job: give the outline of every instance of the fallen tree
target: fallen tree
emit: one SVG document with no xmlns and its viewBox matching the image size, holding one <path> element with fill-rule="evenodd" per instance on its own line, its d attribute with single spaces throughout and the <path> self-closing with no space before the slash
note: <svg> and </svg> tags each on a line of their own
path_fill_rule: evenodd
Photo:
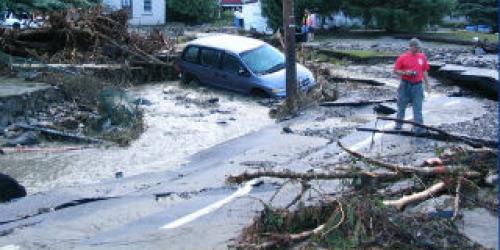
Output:
<svg viewBox="0 0 500 250">
<path fill-rule="evenodd" d="M 242 249 L 266 249 L 287 248 L 298 244 L 302 247 L 343 249 L 348 248 L 404 249 L 413 248 L 421 249 L 450 247 L 454 248 L 483 249 L 479 244 L 474 243 L 457 230 L 451 221 L 428 214 L 408 214 L 404 208 L 444 194 L 455 194 L 453 209 L 453 221 L 460 219 L 460 207 L 468 205 L 472 200 L 465 192 L 464 185 L 473 186 L 481 185 L 482 181 L 496 166 L 497 153 L 489 148 L 473 149 L 454 148 L 449 152 L 440 154 L 438 158 L 430 158 L 418 166 L 402 166 L 369 157 L 359 152 L 352 150 L 338 142 L 339 148 L 358 160 L 377 168 L 368 170 L 358 165 L 352 167 L 347 163 L 332 165 L 336 168 L 323 172 L 310 171 L 303 173 L 288 171 L 261 171 L 249 172 L 227 177 L 227 183 L 242 183 L 259 177 L 287 179 L 272 197 L 270 203 L 285 184 L 300 183 L 303 188 L 292 201 L 282 208 L 273 208 L 271 204 L 263 202 L 264 210 L 243 233 L 236 247 Z M 348 192 L 330 193 L 323 193 L 310 182 L 314 180 L 330 181 L 340 179 L 352 180 L 353 189 Z M 392 185 L 395 181 L 402 182 L 417 178 L 419 183 L 387 191 L 385 188 Z M 311 197 L 313 192 L 319 195 L 312 200 L 318 200 L 316 205 L 304 206 L 303 197 Z M 354 183 L 361 179 L 363 187 L 357 189 Z M 479 205 L 479 201 L 474 198 L 475 205 Z M 422 230 L 429 233 L 421 234 Z M 481 205 L 490 206 L 490 203 Z"/>
</svg>

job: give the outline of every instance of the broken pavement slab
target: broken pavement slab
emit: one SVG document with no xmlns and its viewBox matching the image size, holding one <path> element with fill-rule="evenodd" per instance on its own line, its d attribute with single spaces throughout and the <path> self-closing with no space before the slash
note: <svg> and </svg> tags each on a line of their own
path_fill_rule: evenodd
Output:
<svg viewBox="0 0 500 250">
<path fill-rule="evenodd" d="M 449 82 L 464 86 L 465 87 L 470 89 L 482 91 L 489 95 L 494 96 L 498 95 L 499 83 L 499 75 L 497 70 L 480 68 L 463 66 L 450 64 L 433 64 L 430 71 L 431 75 L 434 75 L 439 78 L 446 78 Z"/>
</svg>

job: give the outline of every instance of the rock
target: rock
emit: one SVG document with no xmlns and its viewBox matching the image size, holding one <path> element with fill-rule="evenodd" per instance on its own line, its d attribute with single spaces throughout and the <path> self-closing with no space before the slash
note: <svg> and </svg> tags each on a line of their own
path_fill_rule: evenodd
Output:
<svg viewBox="0 0 500 250">
<path fill-rule="evenodd" d="M 213 97 L 215 98 L 211 98 L 207 100 L 207 103 L 214 104 L 219 102 L 219 98 L 217 97 Z"/>
<path fill-rule="evenodd" d="M 487 176 L 486 175 L 485 182 L 485 183 L 490 185 L 493 186 L 497 185 L 498 183 L 498 174 L 492 174 Z"/>
<path fill-rule="evenodd" d="M 219 120 L 215 122 L 218 124 L 221 125 L 227 125 L 227 121 L 221 120 Z"/>
<path fill-rule="evenodd" d="M 124 177 L 124 173 L 121 171 L 115 173 L 115 178 L 119 179 Z"/>
<path fill-rule="evenodd" d="M 0 173 L 0 202 L 5 202 L 18 198 L 25 197 L 27 193 L 26 194 L 26 189 L 10 176 Z"/>
<path fill-rule="evenodd" d="M 20 145 L 25 146 L 38 144 L 39 142 L 39 137 L 40 133 L 38 132 L 32 131 L 30 131 L 23 133 L 9 140 L 3 145 L 9 147 L 14 147 Z"/>
<path fill-rule="evenodd" d="M 387 104 L 378 104 L 373 107 L 374 111 L 381 114 L 385 114 L 388 115 L 393 114 L 397 112 L 394 108 L 391 107 L 386 105 Z"/>
<path fill-rule="evenodd" d="M 132 102 L 136 105 L 151 106 L 152 104 L 152 102 L 146 99 L 140 98 L 137 99 Z"/>
<path fill-rule="evenodd" d="M 282 131 L 287 134 L 292 134 L 293 132 L 293 130 L 289 127 L 283 127 Z"/>
</svg>

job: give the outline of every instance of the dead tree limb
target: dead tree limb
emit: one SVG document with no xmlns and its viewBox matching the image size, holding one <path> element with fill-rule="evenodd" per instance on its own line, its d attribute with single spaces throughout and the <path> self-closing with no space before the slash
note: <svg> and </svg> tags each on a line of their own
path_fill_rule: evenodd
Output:
<svg viewBox="0 0 500 250">
<path fill-rule="evenodd" d="M 112 44 L 116 47 L 120 49 L 141 59 L 147 62 L 153 62 L 159 65 L 166 65 L 166 63 L 150 55 L 141 55 L 141 53 L 134 51 L 126 47 L 119 44 L 109 37 L 101 33 L 97 32 L 96 33 L 97 35 L 108 42 Z"/>
<path fill-rule="evenodd" d="M 460 210 L 460 201 L 461 195 L 460 197 L 462 186 L 462 177 L 459 177 L 457 182 L 455 198 L 454 203 L 454 212 L 452 218 L 452 220 L 456 220 L 458 218 Z"/>
<path fill-rule="evenodd" d="M 342 106 L 353 106 L 351 107 L 364 106 L 374 104 L 378 104 L 388 102 L 394 102 L 398 101 L 394 98 L 390 98 L 392 99 L 371 100 L 362 100 L 350 102 L 342 102 L 338 101 L 330 102 L 324 102 L 319 105 L 322 106 L 333 107 Z"/>
<path fill-rule="evenodd" d="M 498 141 L 489 140 L 477 138 L 474 138 L 462 135 L 456 135 L 434 127 L 425 125 L 411 121 L 407 120 L 403 120 L 391 117 L 376 117 L 380 120 L 393 121 L 403 123 L 410 124 L 417 127 L 423 128 L 429 131 L 433 131 L 446 138 L 456 141 L 461 141 L 471 146 L 475 147 L 479 147 L 484 146 L 494 148 L 498 148 Z"/>
<path fill-rule="evenodd" d="M 395 172 L 405 174 L 416 174 L 422 176 L 433 176 L 452 173 L 463 171 L 469 176 L 472 177 L 480 176 L 480 174 L 476 172 L 472 171 L 467 171 L 462 167 L 454 165 L 445 166 L 427 167 L 422 166 L 418 167 L 412 166 L 400 166 L 384 162 L 367 157 L 358 152 L 353 151 L 344 146 L 339 140 L 337 145 L 351 155 L 370 164 L 388 169 Z"/>
<path fill-rule="evenodd" d="M 88 143 L 97 144 L 102 144 L 107 142 L 105 141 L 94 138 L 79 135 L 65 132 L 47 128 L 29 125 L 23 124 L 17 124 L 16 126 L 23 129 L 27 130 L 38 131 L 49 136 L 75 141 Z"/>
<path fill-rule="evenodd" d="M 22 147 L 11 147 L 13 148 L 5 147 L 0 147 L 0 152 L 3 152 L 4 154 L 23 153 L 41 152 L 46 153 L 70 151 L 81 150 L 88 148 L 89 147 L 69 147 L 49 148 L 42 148 Z"/>
<path fill-rule="evenodd" d="M 301 181 L 301 191 L 285 208 L 285 209 L 289 209 L 291 206 L 295 204 L 302 199 L 302 198 L 308 189 L 309 190 L 311 187 L 311 185 L 305 181 Z"/>
<path fill-rule="evenodd" d="M 497 147 L 498 142 L 489 141 L 491 142 L 484 141 L 485 143 L 476 142 L 475 140 L 482 140 L 480 139 L 476 139 L 468 137 L 463 136 L 459 136 L 464 138 L 459 139 L 451 138 L 451 137 L 435 133 L 427 133 L 417 134 L 411 131 L 401 130 L 384 130 L 372 128 L 361 128 L 356 128 L 357 131 L 377 133 L 391 134 L 410 137 L 415 137 L 431 139 L 440 141 L 449 142 L 461 142 L 471 146 L 475 148 L 480 148 L 484 146 L 486 147 L 495 148 Z"/>
<path fill-rule="evenodd" d="M 387 206 L 392 206 L 398 209 L 399 210 L 401 210 L 406 206 L 410 204 L 426 200 L 434 196 L 444 190 L 447 186 L 445 182 L 441 181 L 433 185 L 427 189 L 421 192 L 415 193 L 411 195 L 407 196 L 403 196 L 403 197 L 397 200 L 387 200 L 383 201 L 383 204 Z"/>
<path fill-rule="evenodd" d="M 229 176 L 226 181 L 229 183 L 239 184 L 246 181 L 262 177 L 278 178 L 285 179 L 299 179 L 307 181 L 308 180 L 323 179 L 321 180 L 344 179 L 357 178 L 364 177 L 388 180 L 398 179 L 402 177 L 399 173 L 391 172 L 376 173 L 374 172 L 337 172 L 315 173 L 300 173 L 288 171 L 279 172 L 269 171 L 258 171 L 256 172 L 246 172 L 242 174 L 234 176 Z"/>
<path fill-rule="evenodd" d="M 259 244 L 243 244 L 237 245 L 237 249 L 271 249 L 281 245 L 288 245 L 291 243 L 296 243 L 301 242 L 315 235 L 319 235 L 324 229 L 326 225 L 322 224 L 314 229 L 295 234 L 272 235 L 272 240 Z"/>
</svg>

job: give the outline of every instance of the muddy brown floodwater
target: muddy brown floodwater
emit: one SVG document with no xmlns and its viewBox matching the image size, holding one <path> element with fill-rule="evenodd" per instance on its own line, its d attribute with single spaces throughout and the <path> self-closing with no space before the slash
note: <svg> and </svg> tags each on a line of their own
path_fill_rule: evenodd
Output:
<svg viewBox="0 0 500 250">
<path fill-rule="evenodd" d="M 188 88 L 182 87 L 176 82 L 165 82 L 161 83 L 144 85 L 130 89 L 130 94 L 151 101 L 152 105 L 143 107 L 145 111 L 145 132 L 128 147 L 93 148 L 80 151 L 57 153 L 49 153 L 12 154 L 0 157 L 0 171 L 10 175 L 19 180 L 31 194 L 63 186 L 73 186 L 97 182 L 114 177 L 116 172 L 123 172 L 124 176 L 129 176 L 149 172 L 172 170 L 182 167 L 188 156 L 223 142 L 257 130 L 274 122 L 268 115 L 268 108 L 260 104 L 258 99 L 247 97 L 234 93 L 204 88 Z"/>
</svg>

